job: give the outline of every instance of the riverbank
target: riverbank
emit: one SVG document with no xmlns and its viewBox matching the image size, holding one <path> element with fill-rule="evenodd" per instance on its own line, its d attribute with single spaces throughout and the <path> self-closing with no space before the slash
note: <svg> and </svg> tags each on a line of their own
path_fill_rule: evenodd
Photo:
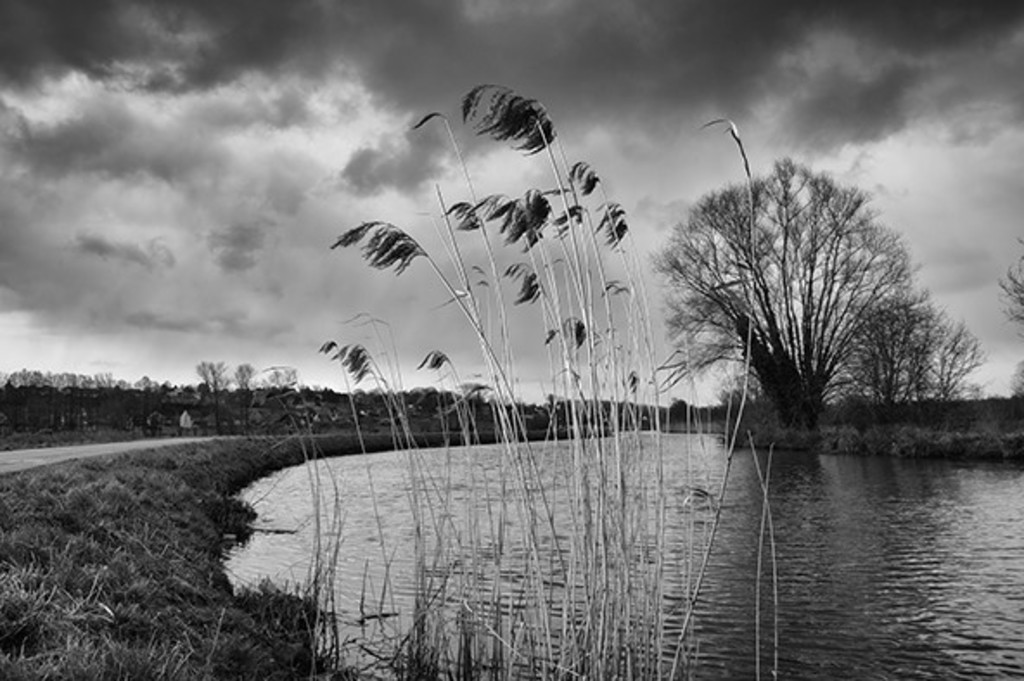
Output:
<svg viewBox="0 0 1024 681">
<path fill-rule="evenodd" d="M 754 444 L 759 450 L 773 447 L 778 450 L 818 451 L 824 454 L 847 454 L 869 456 L 887 456 L 903 458 L 930 458 L 972 460 L 1013 460 L 1024 461 L 1024 431 L 1005 432 L 971 431 L 944 431 L 918 427 L 896 426 L 879 426 L 861 430 L 850 428 L 823 428 L 815 432 L 776 429 L 755 433 L 753 437 Z"/>
<path fill-rule="evenodd" d="M 854 431 L 843 431 L 833 436 L 825 436 L 823 451 L 840 453 L 907 458 L 931 458 L 973 460 L 1009 460 L 1024 461 L 1024 432 L 1019 431 L 1008 433 L 973 431 L 949 432 L 907 427 L 872 428 L 861 433 Z"/>
<path fill-rule="evenodd" d="M 312 452 L 309 442 L 291 438 L 217 441 L 81 460 L 0 476 L 0 678 L 11 681 L 59 678 L 103 679 L 114 678 L 180 679 L 241 678 L 279 679 L 306 678 L 314 672 L 324 679 L 348 678 L 335 651 L 323 647 L 316 633 L 332 625 L 327 615 L 318 611 L 313 594 L 289 594 L 268 585 L 234 593 L 222 566 L 226 548 L 250 535 L 254 512 L 233 496 L 248 484 L 276 470 L 303 462 Z M 318 455 L 340 455 L 363 450 L 355 436 L 341 435 L 315 438 Z M 375 451 L 393 448 L 390 435 L 367 435 L 364 449 Z M 443 443 L 439 437 L 422 437 L 424 445 Z"/>
<path fill-rule="evenodd" d="M 227 549 L 252 535 L 253 510 L 234 496 L 255 480 L 311 458 L 390 450 L 396 445 L 389 433 L 356 436 L 350 433 L 309 438 L 262 438 L 218 440 L 71 461 L 0 476 L 0 680 L 19 681 L 59 678 L 94 679 L 294 679 L 317 674 L 320 679 L 354 679 L 322 633 L 334 627 L 329 614 L 318 611 L 315 593 L 287 593 L 266 583 L 255 590 L 233 590 L 222 565 Z M 447 440 L 441 433 L 416 436 L 418 446 L 443 446 Z"/>
</svg>

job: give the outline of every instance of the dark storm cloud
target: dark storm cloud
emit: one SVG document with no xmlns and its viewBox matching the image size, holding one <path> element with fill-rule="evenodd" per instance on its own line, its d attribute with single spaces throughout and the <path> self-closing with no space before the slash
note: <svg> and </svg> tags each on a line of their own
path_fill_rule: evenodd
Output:
<svg viewBox="0 0 1024 681">
<path fill-rule="evenodd" d="M 990 51 L 1009 44 L 1021 32 L 1024 4 L 1016 0 L 973 2 L 962 0 L 777 1 L 661 0 L 633 4 L 614 0 L 564 0 L 528 6 L 491 0 L 458 3 L 435 0 L 291 0 L 171 0 L 157 4 L 84 0 L 74 3 L 7 1 L 0 10 L 0 77 L 27 86 L 43 75 L 72 70 L 142 86 L 173 89 L 208 88 L 253 72 L 275 75 L 298 72 L 313 79 L 335 69 L 356 75 L 377 98 L 412 113 L 454 109 L 458 96 L 479 82 L 500 82 L 542 99 L 560 120 L 643 126 L 651 132 L 693 123 L 693 117 L 714 113 L 741 119 L 756 105 L 772 99 L 786 101 L 797 81 L 797 102 L 790 105 L 791 120 L 807 138 L 836 143 L 886 134 L 920 112 L 921 101 L 911 96 L 942 74 L 950 61 L 983 60 Z M 820 43 L 809 64 L 795 66 L 786 60 L 823 35 L 833 35 L 864 46 L 849 62 L 835 64 L 831 80 L 815 70 L 813 62 L 830 56 L 828 42 Z M 991 83 L 977 96 L 1003 99 L 1020 108 L 1021 86 L 1007 76 Z M 374 152 L 364 151 L 361 162 L 373 166 Z"/>
<path fill-rule="evenodd" d="M 341 172 L 341 178 L 346 185 L 358 194 L 373 194 L 388 188 L 404 191 L 413 191 L 425 181 L 435 176 L 446 153 L 447 149 L 439 127 L 409 130 L 402 141 L 385 140 L 376 147 L 365 147 L 356 151 Z"/>
<path fill-rule="evenodd" d="M 78 234 L 73 245 L 78 252 L 108 260 L 112 260 L 135 264 L 151 270 L 159 266 L 166 267 L 174 267 L 176 260 L 171 250 L 157 240 L 150 240 L 145 247 L 131 243 L 114 241 L 95 234 Z"/>
<path fill-rule="evenodd" d="M 0 69 L 5 79 L 23 84 L 29 84 L 39 77 L 71 70 L 98 75 L 107 74 L 114 63 L 132 55 L 140 55 L 151 51 L 143 35 L 130 31 L 117 4 L 103 0 L 88 0 L 73 3 L 37 2 L 30 0 L 8 0 L 0 4 Z"/>
<path fill-rule="evenodd" d="M 7 137 L 6 144 L 20 159 L 42 175 L 61 176 L 76 173 L 94 173 L 109 177 L 118 178 L 146 175 L 172 183 L 188 178 L 201 169 L 213 173 L 224 164 L 224 156 L 218 144 L 205 137 L 176 126 L 162 127 L 131 111 L 123 102 L 97 97 L 82 104 L 73 117 L 49 124 L 35 124 L 23 121 L 16 135 Z"/>
<path fill-rule="evenodd" d="M 102 0 L 77 0 L 73 2 L 6 0 L 0 7 L 0 75 L 18 85 L 29 85 L 41 78 L 74 70 L 101 79 L 113 78 L 130 85 L 169 88 L 196 85 L 208 86 L 232 80 L 243 71 L 274 71 L 290 62 L 323 23 L 322 4 L 313 0 L 282 2 L 275 0 L 169 0 L 161 3 Z"/>
<path fill-rule="evenodd" d="M 7 153 L 15 166 L 27 168 L 40 182 L 87 176 L 139 186 L 139 180 L 160 180 L 207 204 L 228 202 L 238 192 L 261 195 L 268 208 L 280 214 L 293 215 L 302 205 L 309 189 L 324 172 L 308 154 L 275 147 L 253 147 L 252 152 L 231 144 L 231 137 L 222 133 L 257 126 L 311 121 L 305 97 L 295 89 L 286 87 L 265 96 L 219 97 L 202 98 L 181 107 L 180 115 L 157 120 L 146 110 L 137 110 L 124 98 L 112 98 L 94 94 L 83 100 L 67 117 L 41 122 L 29 120 L 21 111 L 0 101 L 0 153 Z"/>
<path fill-rule="evenodd" d="M 214 232 L 209 237 L 210 246 L 215 251 L 217 262 L 223 270 L 229 272 L 234 271 L 238 272 L 247 270 L 255 266 L 257 257 L 265 241 L 265 223 L 261 222 L 256 224 L 235 224 L 225 230 Z"/>
<path fill-rule="evenodd" d="M 839 141 L 855 143 L 874 141 L 901 129 L 908 121 L 907 98 L 920 74 L 919 68 L 898 65 L 869 76 L 856 76 L 833 67 L 805 83 L 802 89 L 793 90 L 783 109 L 783 116 L 789 128 L 795 132 L 805 146 L 826 147 Z"/>
</svg>

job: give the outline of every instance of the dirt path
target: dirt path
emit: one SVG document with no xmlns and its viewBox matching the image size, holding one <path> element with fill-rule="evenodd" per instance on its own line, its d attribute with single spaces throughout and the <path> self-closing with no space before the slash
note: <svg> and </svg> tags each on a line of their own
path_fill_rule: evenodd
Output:
<svg viewBox="0 0 1024 681">
<path fill-rule="evenodd" d="M 156 448 L 171 445 L 206 441 L 218 439 L 214 437 L 182 437 L 131 441 L 111 443 L 89 444 L 57 447 L 0 451 L 0 474 L 9 473 L 68 460 Z"/>
</svg>

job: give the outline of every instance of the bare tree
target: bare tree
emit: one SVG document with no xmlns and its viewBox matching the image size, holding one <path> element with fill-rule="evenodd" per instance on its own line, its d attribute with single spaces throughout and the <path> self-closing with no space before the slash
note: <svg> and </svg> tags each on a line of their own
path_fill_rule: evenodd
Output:
<svg viewBox="0 0 1024 681">
<path fill-rule="evenodd" d="M 251 400 L 251 392 L 253 379 L 257 370 L 250 364 L 244 363 L 237 366 L 234 373 L 234 380 L 239 392 L 239 398 L 242 409 L 242 419 L 244 432 L 248 435 L 249 429 L 249 411 Z"/>
<path fill-rule="evenodd" d="M 880 225 L 868 207 L 868 196 L 857 188 L 843 187 L 830 178 L 786 159 L 776 163 L 770 177 L 753 180 L 750 186 L 732 186 L 703 197 L 673 233 L 668 245 L 657 257 L 656 266 L 669 282 L 669 329 L 675 339 L 688 342 L 693 371 L 701 371 L 720 361 L 738 359 L 749 353 L 750 365 L 784 425 L 814 428 L 826 401 L 834 392 L 866 313 L 873 304 L 906 289 L 911 276 L 908 253 L 896 234 Z"/>
<path fill-rule="evenodd" d="M 985 355 L 978 340 L 967 328 L 963 321 L 953 322 L 942 315 L 937 324 L 929 378 L 930 398 L 945 401 L 963 398 L 971 392 L 966 378 L 985 362 Z"/>
<path fill-rule="evenodd" d="M 155 391 L 160 385 L 147 376 L 144 376 L 136 382 L 133 386 L 135 389 L 143 391 Z"/>
<path fill-rule="evenodd" d="M 215 431 L 221 435 L 220 394 L 227 389 L 230 383 L 227 366 L 224 362 L 216 362 L 202 361 L 196 367 L 197 374 L 212 396 L 214 401 Z"/>
<path fill-rule="evenodd" d="M 1006 304 L 1006 313 L 1009 319 L 1024 328 L 1024 255 L 1017 263 L 1009 268 L 1004 279 L 1000 279 L 1000 284 Z"/>
<path fill-rule="evenodd" d="M 908 292 L 882 301 L 872 307 L 866 314 L 848 363 L 847 373 L 853 392 L 863 396 L 875 404 L 887 406 L 906 403 L 921 399 L 927 393 L 933 344 L 936 330 L 935 314 L 925 294 Z"/>
<path fill-rule="evenodd" d="M 931 302 L 927 292 L 908 292 L 876 304 L 866 315 L 848 365 L 848 374 L 853 390 L 879 405 L 889 406 L 927 399 L 947 401 L 964 397 L 970 389 L 966 378 L 984 362 L 984 354 L 977 339 L 962 322 L 953 322 Z"/>
<path fill-rule="evenodd" d="M 297 387 L 299 381 L 298 372 L 294 367 L 281 366 L 270 368 L 265 380 L 267 387 L 280 389 L 285 388 L 293 388 Z"/>
</svg>

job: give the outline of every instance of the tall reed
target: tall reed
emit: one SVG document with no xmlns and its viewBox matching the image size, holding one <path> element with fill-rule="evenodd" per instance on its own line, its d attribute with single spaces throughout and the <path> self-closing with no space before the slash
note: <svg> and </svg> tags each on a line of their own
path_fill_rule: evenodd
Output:
<svg viewBox="0 0 1024 681">
<path fill-rule="evenodd" d="M 439 187 L 434 221 L 445 249 L 443 260 L 428 252 L 411 232 L 384 221 L 365 222 L 340 235 L 332 248 L 360 247 L 369 266 L 401 273 L 418 261 L 433 270 L 448 302 L 457 308 L 480 349 L 486 384 L 468 389 L 447 410 L 467 443 L 480 434 L 471 403 L 485 390 L 501 457 L 496 474 L 477 466 L 471 449 L 448 449 L 442 469 L 431 468 L 418 450 L 401 395 L 388 348 L 373 351 L 360 344 L 327 343 L 321 348 L 357 382 L 370 379 L 385 394 L 395 445 L 409 451 L 409 500 L 414 518 L 415 599 L 403 629 L 389 629 L 392 656 L 372 647 L 398 677 L 650 679 L 685 676 L 687 641 L 715 526 L 671 528 L 690 537 L 689 554 L 676 561 L 668 557 L 668 508 L 680 487 L 715 497 L 689 480 L 666 480 L 663 464 L 665 455 L 690 457 L 690 451 L 667 452 L 661 435 L 663 376 L 657 360 L 642 265 L 633 247 L 624 209 L 606 197 L 598 174 L 585 162 L 570 163 L 544 106 L 503 87 L 485 84 L 470 91 L 462 101 L 462 118 L 478 132 L 541 159 L 550 173 L 550 185 L 513 198 L 498 193 L 479 197 L 448 118 L 433 112 L 414 126 L 444 125 L 463 172 L 467 199 L 450 202 Z M 548 355 L 554 426 L 544 441 L 531 441 L 519 404 L 512 309 L 532 304 L 544 330 L 535 341 Z M 443 348 L 436 348 L 420 364 L 457 387 L 465 385 Z M 685 584 L 682 615 L 666 607 L 666 583 Z"/>
</svg>

